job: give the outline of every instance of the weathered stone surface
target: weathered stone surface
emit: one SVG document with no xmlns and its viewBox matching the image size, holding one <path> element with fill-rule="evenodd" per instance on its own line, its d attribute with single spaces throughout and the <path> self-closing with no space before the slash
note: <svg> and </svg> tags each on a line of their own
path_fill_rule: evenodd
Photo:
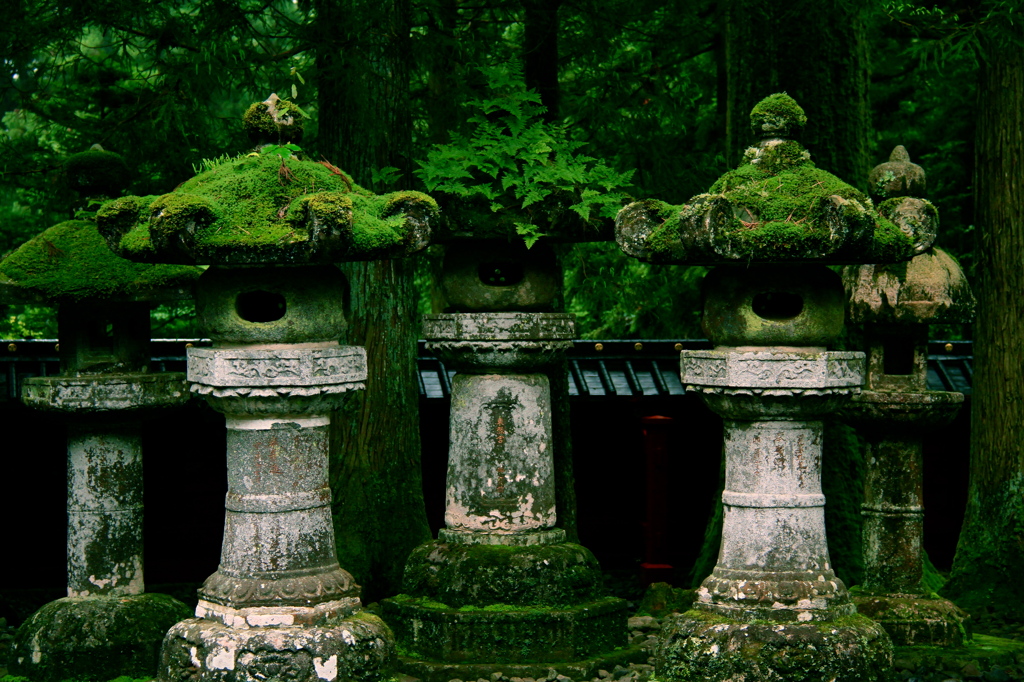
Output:
<svg viewBox="0 0 1024 682">
<path fill-rule="evenodd" d="M 922 167 L 911 162 L 906 148 L 902 145 L 897 145 L 891 153 L 888 161 L 877 166 L 869 173 L 868 181 L 872 196 L 882 199 L 898 197 L 915 197 L 924 196 L 926 189 L 926 176 Z"/>
<path fill-rule="evenodd" d="M 441 287 L 447 312 L 505 311 L 550 311 L 561 290 L 562 275 L 556 254 L 549 244 L 537 244 L 528 250 L 521 241 L 494 240 L 490 241 L 458 242 L 448 245 L 445 251 Z"/>
<path fill-rule="evenodd" d="M 841 280 L 834 272 L 820 265 L 790 267 L 783 270 L 770 266 L 725 266 L 713 269 L 703 281 L 704 306 L 702 328 L 709 339 L 717 346 L 825 346 L 835 341 L 843 329 L 843 293 Z"/>
<path fill-rule="evenodd" d="M 411 596 L 445 604 L 455 608 L 501 604 L 521 606 L 563 606 L 593 601 L 603 597 L 605 593 L 600 566 L 590 551 L 579 545 L 568 543 L 526 547 L 462 545 L 437 541 L 422 545 L 415 549 L 407 562 L 403 578 L 403 592 Z"/>
<path fill-rule="evenodd" d="M 681 353 L 681 376 L 683 384 L 695 390 L 711 387 L 743 389 L 761 394 L 777 390 L 784 391 L 783 396 L 798 395 L 798 391 L 856 388 L 863 383 L 864 354 L 859 352 L 827 351 L 816 349 L 783 349 L 767 348 L 742 352 L 719 349 L 708 351 L 685 351 Z"/>
<path fill-rule="evenodd" d="M 919 323 L 964 323 L 973 319 L 975 300 L 959 264 L 943 250 L 937 248 L 915 257 L 911 262 L 892 265 L 872 265 L 850 266 L 844 269 L 843 275 L 848 297 L 848 312 L 851 322 L 870 322 L 874 323 L 895 322 L 908 324 Z"/>
<path fill-rule="evenodd" d="M 895 594 L 875 595 L 861 593 L 852 597 L 859 613 L 882 625 L 895 646 L 911 646 L 924 644 L 949 647 L 963 647 L 969 633 L 966 627 L 969 615 L 953 603 L 936 595 Z"/>
<path fill-rule="evenodd" d="M 299 276 L 288 267 L 235 268 L 211 267 L 204 272 L 197 293 L 197 319 L 205 334 L 223 344 L 261 344 L 306 343 L 336 341 L 345 330 L 344 303 L 347 282 L 338 268 L 332 265 L 305 268 Z"/>
<path fill-rule="evenodd" d="M 691 682 L 737 682 L 741 680 L 756 680 L 768 682 L 870 682 L 882 679 L 892 664 L 892 645 L 882 626 L 854 613 L 832 623 L 775 624 L 771 623 L 741 623 L 695 611 L 669 617 L 663 625 L 663 634 L 656 656 L 656 668 L 659 678 Z"/>
<path fill-rule="evenodd" d="M 71 413 L 107 413 L 184 405 L 189 399 L 188 385 L 183 373 L 126 373 L 97 375 L 33 377 L 23 383 L 22 401 L 28 406 L 40 409 Z"/>
<path fill-rule="evenodd" d="M 159 679 L 163 682 L 191 682 L 198 679 L 220 682 L 265 682 L 272 680 L 295 682 L 347 682 L 352 681 L 379 682 L 387 678 L 394 654 L 394 638 L 389 628 L 376 616 L 363 612 L 316 626 L 234 628 L 201 619 L 181 621 L 167 632 L 160 656 Z"/>
<path fill-rule="evenodd" d="M 488 312 L 476 313 L 455 313 L 424 316 L 423 334 L 428 341 L 538 341 L 572 341 L 576 332 L 574 315 L 562 313 Z"/>
<path fill-rule="evenodd" d="M 23 623 L 16 633 L 10 663 L 10 674 L 28 677 L 35 682 L 58 682 L 69 679 L 101 681 L 124 675 L 134 678 L 151 677 L 156 673 L 160 643 L 168 629 L 179 620 L 189 616 L 189 607 L 166 595 L 156 594 L 123 595 L 106 597 L 69 597 L 48 603 Z"/>
<path fill-rule="evenodd" d="M 188 348 L 191 391 L 202 396 L 216 409 L 229 414 L 271 415 L 282 414 L 323 414 L 338 408 L 348 392 L 364 389 L 367 370 L 365 348 L 353 346 L 340 346 L 335 343 L 317 343 L 315 348 L 277 344 L 277 348 L 267 349 L 225 348 Z"/>
<path fill-rule="evenodd" d="M 853 612 L 844 587 L 831 568 L 825 534 L 824 513 L 825 499 L 820 486 L 822 427 L 821 422 L 778 421 L 726 422 L 726 483 L 723 495 L 724 518 L 720 556 L 712 575 L 703 582 L 694 607 L 741 621 L 766 620 L 777 622 L 831 621 Z"/>
<path fill-rule="evenodd" d="M 451 662 L 505 663 L 578 661 L 626 644 L 626 601 L 612 598 L 564 607 L 534 607 L 520 608 L 497 605 L 490 607 L 455 609 L 425 600 L 399 596 L 382 602 L 385 616 L 395 630 L 398 640 L 409 653 L 429 660 Z"/>
<path fill-rule="evenodd" d="M 94 423 L 73 422 L 68 429 L 68 597 L 139 595 L 144 591 L 143 562 L 142 446 L 141 433 L 137 425 L 107 423 L 99 426 Z"/>
<path fill-rule="evenodd" d="M 865 391 L 843 408 L 842 417 L 857 427 L 867 440 L 864 502 L 862 507 L 864 518 L 864 589 L 880 595 L 920 592 L 923 573 L 923 449 L 921 437 L 925 430 L 946 424 L 954 417 L 963 401 L 963 394 L 944 392 L 907 393 L 882 391 Z M 922 632 L 932 631 L 935 627 L 922 625 Z"/>
<path fill-rule="evenodd" d="M 550 389 L 547 377 L 541 374 L 519 375 L 480 375 L 458 374 L 452 379 L 452 403 L 445 520 L 448 529 L 501 536 L 552 529 L 557 521 L 552 470 Z"/>
</svg>

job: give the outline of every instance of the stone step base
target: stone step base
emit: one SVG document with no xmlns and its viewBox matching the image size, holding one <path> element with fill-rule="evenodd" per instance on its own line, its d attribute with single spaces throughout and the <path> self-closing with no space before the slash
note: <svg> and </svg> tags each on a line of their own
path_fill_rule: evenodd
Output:
<svg viewBox="0 0 1024 682">
<path fill-rule="evenodd" d="M 573 680 L 586 680 L 596 677 L 599 670 L 612 670 L 616 666 L 627 666 L 631 663 L 645 663 L 650 652 L 638 646 L 629 646 L 616 649 L 604 654 L 576 661 L 551 663 L 456 663 L 435 661 L 400 655 L 396 667 L 397 671 L 425 682 L 448 682 L 454 678 L 471 682 L 481 678 L 490 679 L 492 674 L 500 673 L 509 678 L 525 678 L 540 679 L 548 675 L 551 670 Z"/>
<path fill-rule="evenodd" d="M 623 599 L 607 598 L 571 607 L 514 607 L 492 606 L 470 610 L 466 607 L 456 609 L 406 597 L 397 597 L 381 601 L 385 619 L 394 631 L 400 650 L 406 655 L 447 663 L 469 663 L 499 661 L 513 664 L 538 663 L 546 665 L 576 661 L 610 652 L 627 644 L 627 604 Z"/>
</svg>

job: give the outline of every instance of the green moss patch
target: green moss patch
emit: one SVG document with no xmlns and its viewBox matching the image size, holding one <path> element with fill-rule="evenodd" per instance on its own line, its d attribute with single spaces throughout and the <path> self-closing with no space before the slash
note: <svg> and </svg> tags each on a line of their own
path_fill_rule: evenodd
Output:
<svg viewBox="0 0 1024 682">
<path fill-rule="evenodd" d="M 150 265 L 131 262 L 112 253 L 92 222 L 74 220 L 58 224 L 25 243 L 0 263 L 0 281 L 26 293 L 26 297 L 39 298 L 49 301 L 125 298 L 146 298 L 161 289 L 189 286 L 200 273 L 197 268 L 172 265 Z"/>
<path fill-rule="evenodd" d="M 568 543 L 521 547 L 494 545 L 462 545 L 451 543 L 431 542 L 417 547 L 407 560 L 402 587 L 411 596 L 439 604 L 443 607 L 480 609 L 484 608 L 569 607 L 605 596 L 602 575 L 597 561 L 589 550 L 579 545 Z"/>
<path fill-rule="evenodd" d="M 260 254 L 273 261 L 275 254 L 303 254 L 301 261 L 322 246 L 336 254 L 370 254 L 401 246 L 406 237 L 407 212 L 400 210 L 414 203 L 426 214 L 435 214 L 438 208 L 431 198 L 416 192 L 399 192 L 378 196 L 354 184 L 341 171 L 329 165 L 273 155 L 253 154 L 226 161 L 184 183 L 172 193 L 148 202 L 140 198 L 128 197 L 106 204 L 97 216 L 104 235 L 126 257 L 143 260 L 170 257 L 181 262 L 191 259 L 200 262 L 232 262 L 232 252 L 245 252 L 247 261 L 260 261 Z"/>
<path fill-rule="evenodd" d="M 761 100 L 752 110 L 750 116 L 752 131 L 757 135 L 777 135 L 786 136 L 795 135 L 807 124 L 807 118 L 804 111 L 791 96 L 785 93 L 776 93 Z"/>
</svg>

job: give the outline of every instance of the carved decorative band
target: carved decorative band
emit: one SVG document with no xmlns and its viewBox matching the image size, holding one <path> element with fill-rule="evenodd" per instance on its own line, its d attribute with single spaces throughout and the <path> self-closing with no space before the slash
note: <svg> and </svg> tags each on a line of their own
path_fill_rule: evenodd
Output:
<svg viewBox="0 0 1024 682">
<path fill-rule="evenodd" d="M 736 492 L 725 490 L 722 495 L 723 504 L 736 507 L 777 508 L 823 507 L 825 503 L 825 496 L 821 494 L 769 494 Z"/>
<path fill-rule="evenodd" d="M 367 375 L 366 351 L 360 346 L 338 346 L 331 348 L 309 349 L 268 349 L 260 350 L 229 348 L 188 348 L 188 380 L 193 383 L 218 388 L 301 387 L 325 386 L 363 382 Z"/>
<path fill-rule="evenodd" d="M 682 383 L 697 387 L 711 386 L 757 390 L 802 390 L 848 388 L 859 388 L 863 383 L 865 356 L 859 352 L 822 351 L 812 352 L 772 351 L 685 351 L 681 352 L 680 367 Z"/>
<path fill-rule="evenodd" d="M 349 573 L 337 567 L 333 569 L 309 575 L 278 577 L 271 575 L 248 577 L 234 577 L 218 571 L 209 577 L 199 591 L 200 598 L 216 603 L 239 608 L 247 606 L 294 605 L 306 606 L 351 597 L 359 597 L 359 589 Z"/>
<path fill-rule="evenodd" d="M 528 340 L 506 341 L 482 341 L 454 340 L 452 341 L 433 341 L 425 344 L 425 349 L 433 353 L 444 352 L 475 353 L 542 353 L 563 352 L 571 349 L 573 345 L 572 340 Z"/>
<path fill-rule="evenodd" d="M 361 390 L 365 389 L 365 382 L 351 382 L 317 386 L 301 386 L 253 387 L 241 386 L 224 388 L 196 383 L 191 386 L 191 391 L 199 395 L 210 396 L 217 398 L 234 398 L 238 397 L 261 398 L 311 397 L 345 393 L 349 391 Z M 282 408 L 282 412 L 289 411 Z"/>
<path fill-rule="evenodd" d="M 488 533 L 468 531 L 461 531 L 447 528 L 439 530 L 438 537 L 439 541 L 457 544 L 474 545 L 534 546 L 538 545 L 557 544 L 565 542 L 566 534 L 563 529 L 555 528 L 538 531 L 515 533 Z"/>
<path fill-rule="evenodd" d="M 494 341 L 538 340 L 542 339 L 569 340 L 575 338 L 575 315 L 562 313 L 528 313 L 524 312 L 506 313 L 491 312 L 487 313 L 455 313 L 424 316 L 423 335 L 428 341 L 467 340 Z"/>
<path fill-rule="evenodd" d="M 23 386 L 22 401 L 32 407 L 70 412 L 99 412 L 173 406 L 187 403 L 189 396 L 185 375 L 181 373 L 127 374 L 37 377 L 26 380 Z"/>
<path fill-rule="evenodd" d="M 225 507 L 228 511 L 256 513 L 272 513 L 303 510 L 328 506 L 331 501 L 331 490 L 327 487 L 315 490 L 284 494 L 253 495 L 228 492 L 226 496 Z"/>
</svg>

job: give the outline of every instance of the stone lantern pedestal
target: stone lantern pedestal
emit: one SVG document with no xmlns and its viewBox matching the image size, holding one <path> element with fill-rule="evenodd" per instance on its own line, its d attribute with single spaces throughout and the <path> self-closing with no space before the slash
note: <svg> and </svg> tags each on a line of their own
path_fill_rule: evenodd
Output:
<svg viewBox="0 0 1024 682">
<path fill-rule="evenodd" d="M 656 659 L 656 676 L 665 680 L 790 679 L 859 682 L 880 679 L 891 664 L 892 644 L 883 627 L 858 614 L 845 585 L 832 569 L 825 529 L 821 481 L 823 420 L 860 392 L 865 373 L 863 352 L 828 351 L 844 328 L 843 282 L 826 265 L 863 261 L 890 262 L 911 258 L 916 233 L 904 233 L 905 206 L 881 216 L 861 192 L 816 167 L 797 139 L 807 117 L 790 97 L 777 93 L 756 104 L 751 114 L 752 129 L 761 142 L 747 150 L 743 163 L 682 207 L 655 201 L 638 202 L 623 209 L 617 219 L 617 241 L 625 253 L 649 262 L 716 265 L 703 283 L 703 327 L 715 350 L 681 352 L 681 380 L 724 419 L 725 488 L 722 496 L 724 518 L 718 564 L 701 585 L 693 609 L 664 623 Z"/>
<path fill-rule="evenodd" d="M 189 348 L 188 377 L 194 391 L 226 416 L 228 476 L 224 537 L 220 567 L 201 587 L 195 619 L 179 622 L 167 634 L 161 656 L 161 679 L 176 680 L 191 670 L 211 678 L 233 673 L 236 679 L 377 679 L 391 656 L 391 634 L 379 619 L 360 610 L 359 587 L 336 560 L 327 460 L 330 413 L 339 407 L 347 392 L 364 388 L 367 355 L 362 347 L 340 346 L 336 339 L 344 323 L 342 299 L 346 280 L 335 266 L 225 268 L 213 266 L 198 281 L 197 314 L 215 344 L 210 348 Z"/>
<path fill-rule="evenodd" d="M 863 323 L 868 361 L 867 388 L 842 410 L 843 418 L 855 426 L 868 443 L 863 510 L 865 577 L 854 599 L 859 611 L 883 625 L 895 644 L 964 645 L 967 614 L 950 601 L 940 598 L 923 587 L 923 433 L 950 423 L 965 400 L 961 393 L 927 390 L 927 324 L 970 322 L 975 300 L 957 263 L 940 249 L 931 247 L 936 235 L 937 214 L 928 202 L 910 195 L 924 193 L 925 171 L 911 163 L 904 147 L 896 147 L 889 161 L 873 170 L 869 181 L 882 211 L 909 205 L 928 227 L 915 242 L 915 256 L 908 264 L 849 266 L 844 270 L 850 321 Z"/>
<path fill-rule="evenodd" d="M 386 616 L 406 654 L 401 659 L 402 671 L 430 682 L 487 677 L 499 671 L 509 676 L 540 677 L 552 669 L 577 679 L 592 676 L 598 668 L 626 661 L 638 652 L 614 650 L 626 644 L 626 603 L 606 596 L 599 564 L 588 549 L 566 541 L 565 531 L 557 527 L 550 385 L 545 373 L 571 345 L 576 326 L 572 315 L 543 311 L 550 308 L 560 279 L 553 253 L 541 243 L 517 256 L 511 247 L 492 244 L 454 245 L 446 255 L 442 283 L 451 307 L 464 311 L 426 316 L 423 326 L 428 348 L 458 373 L 453 377 L 445 522 L 437 540 L 415 548 L 406 565 L 402 595 L 382 601 Z"/>
<path fill-rule="evenodd" d="M 361 609 L 358 586 L 337 561 L 328 474 L 328 424 L 347 392 L 364 388 L 367 363 L 364 348 L 338 345 L 345 323 L 346 281 L 334 262 L 401 257 L 425 247 L 437 209 L 431 198 L 411 191 L 377 196 L 359 187 L 335 166 L 280 154 L 284 143 L 298 140 L 302 113 L 292 104 L 274 97 L 251 106 L 245 117 L 247 130 L 261 152 L 227 160 L 154 201 L 132 196 L 107 205 L 99 215 L 100 228 L 113 249 L 137 260 L 210 263 L 197 285 L 197 316 L 213 347 L 189 350 L 188 378 L 193 390 L 226 416 L 228 485 L 220 566 L 201 587 L 195 618 L 180 622 L 168 631 L 161 652 L 159 675 L 161 682 L 302 680 L 375 682 L 389 677 L 395 645 L 391 632 L 381 619 Z"/>
<path fill-rule="evenodd" d="M 11 673 L 40 681 L 153 675 L 163 632 L 189 611 L 185 605 L 167 595 L 145 592 L 143 549 L 143 479 L 142 422 L 160 410 L 184 405 L 190 397 L 183 373 L 149 373 L 150 311 L 155 302 L 188 297 L 198 272 L 195 268 L 133 264 L 111 253 L 91 220 L 71 220 L 52 227 L 23 245 L 0 263 L 0 299 L 11 302 L 27 302 L 57 307 L 60 375 L 27 379 L 21 390 L 25 405 L 59 415 L 68 428 L 68 468 L 67 597 L 46 604 L 19 627 L 11 651 Z M 127 169 L 119 155 L 96 149 L 71 157 L 64 167 L 74 189 L 88 196 L 115 194 L 127 181 Z"/>
</svg>

